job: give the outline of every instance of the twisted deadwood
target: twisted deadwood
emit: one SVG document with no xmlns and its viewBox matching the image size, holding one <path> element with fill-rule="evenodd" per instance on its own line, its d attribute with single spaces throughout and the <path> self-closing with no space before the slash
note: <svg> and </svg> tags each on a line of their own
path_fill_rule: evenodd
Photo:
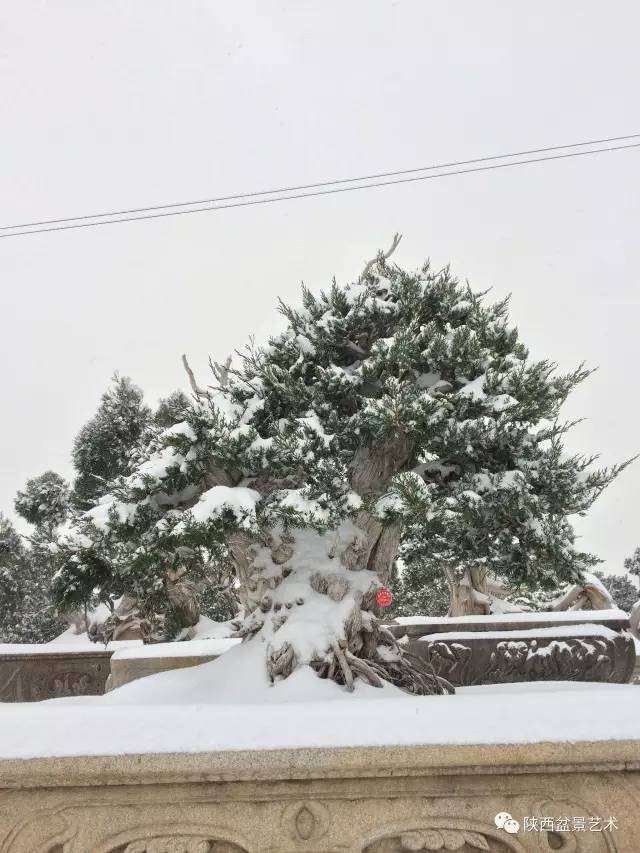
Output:
<svg viewBox="0 0 640 853">
<path fill-rule="evenodd" d="M 402 235 L 398 233 L 394 234 L 391 246 L 387 252 L 379 252 L 376 257 L 370 260 L 365 266 L 359 280 L 362 281 L 367 275 L 374 264 L 386 261 L 395 251 L 402 237 Z"/>
<path fill-rule="evenodd" d="M 311 661 L 311 666 L 321 678 L 331 679 L 353 691 L 355 678 L 359 677 L 371 686 L 382 687 L 385 681 L 391 683 L 405 692 L 416 695 L 451 694 L 455 692 L 453 686 L 435 673 L 431 665 L 425 660 L 403 650 L 392 652 L 392 645 L 381 631 L 376 637 L 375 631 L 372 638 L 377 639 L 376 654 L 360 657 L 334 643 L 330 652 L 325 659 Z M 383 648 L 391 653 L 389 659 L 383 658 L 380 653 Z M 368 644 L 363 643 L 362 649 L 364 652 Z"/>
<path fill-rule="evenodd" d="M 386 680 L 408 693 L 422 695 L 454 693 L 454 688 L 450 683 L 437 675 L 428 660 L 409 653 L 400 646 L 394 636 L 369 612 L 361 609 L 361 601 L 357 601 L 345 624 L 345 641 L 332 643 L 330 652 L 324 659 L 311 661 L 311 666 L 321 678 L 327 678 L 345 686 L 349 691 L 353 691 L 355 678 L 359 677 L 372 686 L 381 688 Z"/>
</svg>

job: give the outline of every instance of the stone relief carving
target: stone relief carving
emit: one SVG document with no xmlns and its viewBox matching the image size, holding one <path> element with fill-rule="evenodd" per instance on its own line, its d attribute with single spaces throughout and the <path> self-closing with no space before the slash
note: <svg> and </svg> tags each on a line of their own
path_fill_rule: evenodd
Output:
<svg viewBox="0 0 640 853">
<path fill-rule="evenodd" d="M 499 841 L 479 831 L 444 827 L 435 827 L 408 831 L 381 839 L 366 847 L 362 853 L 409 853 L 409 851 L 455 851 L 459 853 L 476 853 L 476 851 L 489 851 L 489 853 L 507 853 L 518 849 L 506 842 Z"/>
<path fill-rule="evenodd" d="M 281 824 L 288 837 L 295 841 L 308 841 L 318 839 L 325 835 L 329 824 L 329 813 L 327 808 L 324 804 L 314 801 L 307 801 L 293 803 L 286 806 L 283 812 Z"/>
<path fill-rule="evenodd" d="M 428 797 L 419 785 L 410 796 L 402 796 L 396 787 L 402 780 L 390 779 L 371 799 L 367 781 L 349 782 L 325 799 L 271 799 L 265 792 L 219 800 L 202 790 L 194 799 L 176 789 L 169 797 L 160 789 L 154 802 L 145 799 L 156 787 L 146 786 L 145 797 L 115 796 L 104 789 L 99 802 L 96 788 L 87 802 L 85 791 L 64 792 L 65 804 L 58 798 L 56 809 L 37 808 L 6 833 L 0 791 L 0 853 L 248 853 L 406 853 L 410 851 L 468 853 L 552 853 L 636 853 L 640 850 L 636 822 L 639 780 L 619 774 L 593 775 L 590 782 L 574 799 L 569 778 L 550 774 L 543 784 L 556 789 L 556 797 L 546 798 L 536 782 L 525 786 L 517 796 L 509 792 L 508 775 L 491 784 L 484 777 L 472 786 L 473 774 L 463 782 L 463 796 L 447 788 L 446 796 Z M 524 816 L 552 819 L 555 825 L 567 816 L 617 814 L 621 831 L 524 830 Z M 521 824 L 515 836 L 493 825 L 493 815 L 506 808 Z M 5 808 L 5 817 L 14 810 Z"/>
<path fill-rule="evenodd" d="M 218 842 L 203 838 L 166 837 L 149 840 L 138 841 L 128 844 L 124 849 L 124 853 L 236 853 L 242 849 L 235 845 L 224 842 Z"/>
<path fill-rule="evenodd" d="M 2 832 L 7 827 L 0 827 L 0 853 L 57 853 L 65 853 L 68 849 L 67 843 L 76 836 L 76 829 L 73 825 L 73 821 L 68 820 L 65 815 L 52 811 L 42 811 L 35 815 L 31 815 L 15 824 L 5 837 Z"/>
<path fill-rule="evenodd" d="M 567 640 L 553 640 L 543 647 L 539 647 L 537 640 L 499 642 L 491 657 L 491 666 L 488 673 L 489 677 L 503 677 L 521 673 L 533 680 L 565 676 L 572 679 L 581 676 L 586 680 L 608 681 L 612 671 L 615 653 L 611 643 L 601 639 L 571 639 Z"/>
<path fill-rule="evenodd" d="M 21 678 L 21 670 L 20 666 L 15 666 L 10 668 L 5 668 L 0 681 L 0 701 L 14 701 L 13 697 L 21 695 L 22 691 Z"/>
<path fill-rule="evenodd" d="M 211 838 L 176 836 L 164 836 L 151 839 L 146 839 L 131 842 L 114 850 L 113 853 L 162 853 L 247 853 L 237 845 L 224 841 L 217 841 Z"/>
<path fill-rule="evenodd" d="M 625 683 L 630 680 L 635 662 L 635 652 L 632 639 L 626 635 L 611 637 L 569 637 L 561 639 L 523 638 L 514 639 L 482 638 L 460 641 L 436 639 L 434 634 L 434 640 L 411 642 L 412 650 L 429 657 L 437 673 L 457 686 L 522 681 L 553 680 L 574 680 Z"/>
<path fill-rule="evenodd" d="M 0 654 L 0 701 L 8 702 L 25 701 L 34 701 L 65 696 L 98 695 L 104 692 L 105 684 L 109 671 L 109 661 L 112 653 L 98 647 L 95 652 L 67 653 Z"/>
</svg>

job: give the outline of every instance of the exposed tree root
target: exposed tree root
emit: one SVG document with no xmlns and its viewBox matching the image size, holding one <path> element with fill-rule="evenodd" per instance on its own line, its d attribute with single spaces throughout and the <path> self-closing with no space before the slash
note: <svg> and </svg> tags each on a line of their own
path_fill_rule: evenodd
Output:
<svg viewBox="0 0 640 853">
<path fill-rule="evenodd" d="M 389 631 L 374 620 L 365 620 L 371 622 L 367 627 L 361 626 L 359 634 L 360 643 L 354 643 L 354 636 L 345 647 L 335 641 L 328 655 L 324 660 L 312 661 L 311 665 L 321 678 L 331 679 L 353 691 L 355 679 L 359 678 L 373 686 L 381 688 L 386 681 L 411 694 L 422 695 L 450 694 L 455 692 L 451 684 L 437 675 L 427 660 L 404 650 Z M 351 650 L 352 645 L 359 645 L 360 655 Z M 370 653 L 366 656 L 362 654 L 366 651 Z"/>
<path fill-rule="evenodd" d="M 333 648 L 333 652 L 338 662 L 340 670 L 345 685 L 351 693 L 354 689 L 354 679 L 352 670 L 347 661 L 344 653 L 337 643 L 333 643 L 332 648 Z"/>
</svg>

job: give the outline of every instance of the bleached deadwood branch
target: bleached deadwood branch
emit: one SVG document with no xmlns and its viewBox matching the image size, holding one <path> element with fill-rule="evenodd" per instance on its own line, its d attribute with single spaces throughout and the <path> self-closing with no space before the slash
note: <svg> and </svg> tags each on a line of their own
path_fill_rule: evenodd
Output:
<svg viewBox="0 0 640 853">
<path fill-rule="evenodd" d="M 386 261 L 395 251 L 403 235 L 396 233 L 393 238 L 391 246 L 386 253 L 380 252 L 366 264 L 359 280 L 362 281 L 366 276 L 374 264 L 382 261 Z"/>
<path fill-rule="evenodd" d="M 210 397 L 210 393 L 206 390 L 199 387 L 195 379 L 194 373 L 189 364 L 186 355 L 182 354 L 182 361 L 188 376 L 191 387 L 195 396 L 199 398 L 203 397 L 208 398 Z"/>
<path fill-rule="evenodd" d="M 333 642 L 332 646 L 334 654 L 337 660 L 343 675 L 345 686 L 349 692 L 353 692 L 354 688 L 354 680 L 352 671 L 347 661 L 344 653 L 337 642 Z"/>
<path fill-rule="evenodd" d="M 232 360 L 232 355 L 229 355 L 223 365 L 218 362 L 214 362 L 210 356 L 209 361 L 210 368 L 214 376 L 219 383 L 219 387 L 222 391 L 227 388 L 229 384 L 229 377 Z"/>
</svg>

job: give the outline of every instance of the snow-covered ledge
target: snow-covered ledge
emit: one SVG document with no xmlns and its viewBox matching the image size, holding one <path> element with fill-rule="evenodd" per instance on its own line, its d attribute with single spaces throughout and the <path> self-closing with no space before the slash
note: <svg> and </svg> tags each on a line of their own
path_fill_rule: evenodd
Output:
<svg viewBox="0 0 640 853">
<path fill-rule="evenodd" d="M 558 849 L 580 853 L 632 853 L 640 849 L 640 690 L 628 685 L 546 683 L 463 688 L 454 696 L 414 697 L 360 685 L 353 696 L 337 688 L 319 699 L 318 679 L 302 671 L 270 691 L 256 691 L 255 702 L 239 701 L 231 684 L 219 703 L 207 702 L 207 671 L 222 660 L 198 668 L 172 672 L 134 682 L 104 697 L 56 700 L 35 705 L 4 705 L 0 714 L 0 853 L 280 853 L 333 851 L 379 853 L 419 850 L 489 851 L 511 853 Z M 506 812 L 521 824 L 519 833 L 511 834 L 495 825 L 495 815 Z M 587 829 L 565 832 L 561 818 L 585 818 Z M 544 831 L 524 830 L 525 818 L 545 818 Z M 591 818 L 602 818 L 599 831 L 589 829 Z M 600 831 L 612 817 L 619 829 Z"/>
</svg>

